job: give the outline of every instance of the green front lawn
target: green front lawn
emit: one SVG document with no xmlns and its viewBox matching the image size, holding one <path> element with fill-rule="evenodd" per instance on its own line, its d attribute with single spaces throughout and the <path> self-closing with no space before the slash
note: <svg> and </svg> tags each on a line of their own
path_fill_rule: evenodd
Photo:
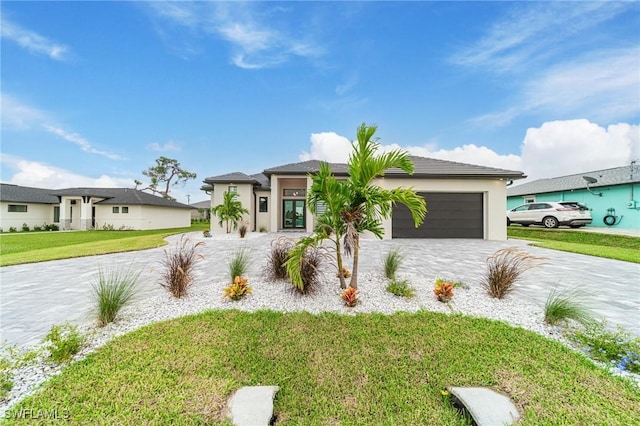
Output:
<svg viewBox="0 0 640 426">
<path fill-rule="evenodd" d="M 50 380 L 39 393 L 26 399 L 10 411 L 8 417 L 22 409 L 65 412 L 72 424 L 216 424 L 224 421 L 223 406 L 230 394 L 243 385 L 280 385 L 275 402 L 276 424 L 307 425 L 462 425 L 468 423 L 442 398 L 441 391 L 446 386 L 487 386 L 509 395 L 524 414 L 522 425 L 578 424 L 621 425 L 640 424 L 640 391 L 628 381 L 613 377 L 563 345 L 528 331 L 485 319 L 435 313 L 361 314 L 354 316 L 328 314 L 222 311 L 209 311 L 202 314 L 150 325 L 115 340 Z"/>
<path fill-rule="evenodd" d="M 16 233 L 8 233 L 0 234 L 0 266 L 5 266 L 85 256 L 104 254 L 147 249 L 166 245 L 164 238 L 170 235 L 207 229 L 210 225 L 206 223 L 198 223 L 188 228 L 182 228 L 140 231 L 77 231 L 67 232 L 63 231 Z"/>
<path fill-rule="evenodd" d="M 595 256 L 631 262 L 640 263 L 640 238 L 628 236 L 576 231 L 572 231 L 557 229 L 531 228 L 516 226 L 511 226 L 507 228 L 508 237 L 533 241 L 534 246 Z"/>
</svg>

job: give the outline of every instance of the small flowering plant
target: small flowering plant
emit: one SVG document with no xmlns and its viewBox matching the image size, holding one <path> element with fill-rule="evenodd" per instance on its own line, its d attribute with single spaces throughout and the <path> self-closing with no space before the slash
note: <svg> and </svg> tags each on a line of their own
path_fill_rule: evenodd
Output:
<svg viewBox="0 0 640 426">
<path fill-rule="evenodd" d="M 349 288 L 345 289 L 341 296 L 344 301 L 346 306 L 350 307 L 354 307 L 358 302 L 357 293 L 358 293 L 357 289 L 356 289 L 352 287 L 347 287 Z"/>
<path fill-rule="evenodd" d="M 252 293 L 252 288 L 248 284 L 248 279 L 240 276 L 236 276 L 233 283 L 229 286 L 224 289 L 224 293 L 223 298 L 226 298 L 230 300 L 236 301 L 241 299 L 248 294 Z"/>
<path fill-rule="evenodd" d="M 348 278 L 351 277 L 351 272 L 345 267 L 343 267 L 342 270 L 342 275 L 344 278 Z M 340 278 L 340 272 L 337 272 L 336 275 L 336 277 Z"/>
<path fill-rule="evenodd" d="M 449 302 L 453 297 L 453 290 L 455 286 L 454 283 L 437 278 L 435 282 L 434 289 L 433 291 L 437 299 L 441 302 Z"/>
</svg>

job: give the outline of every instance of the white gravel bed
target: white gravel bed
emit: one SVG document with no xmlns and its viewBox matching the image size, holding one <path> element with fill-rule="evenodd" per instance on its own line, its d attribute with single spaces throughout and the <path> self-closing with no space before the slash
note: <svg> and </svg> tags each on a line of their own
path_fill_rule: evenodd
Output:
<svg viewBox="0 0 640 426">
<path fill-rule="evenodd" d="M 510 294 L 501 300 L 489 298 L 480 286 L 471 284 L 466 288 L 455 288 L 453 300 L 447 304 L 438 301 L 433 294 L 433 280 L 410 274 L 400 274 L 399 279 L 407 279 L 416 292 L 416 297 L 409 299 L 395 296 L 385 290 L 389 280 L 379 273 L 364 273 L 359 278 L 359 304 L 353 308 L 346 307 L 340 297 L 341 293 L 337 279 L 327 271 L 317 292 L 306 296 L 294 294 L 287 283 L 249 277 L 249 283 L 254 292 L 238 302 L 221 299 L 226 282 L 203 283 L 202 276 L 198 280 L 198 284 L 191 289 L 188 296 L 181 299 L 174 299 L 168 292 L 159 296 L 136 301 L 122 310 L 116 322 L 102 328 L 90 323 L 83 324 L 79 327 L 88 338 L 88 344 L 73 360 L 81 359 L 114 338 L 149 324 L 211 309 L 237 309 L 246 311 L 271 310 L 286 312 L 297 312 L 302 311 L 311 313 L 332 312 L 349 315 L 373 312 L 390 314 L 401 311 L 410 312 L 424 310 L 448 314 L 457 313 L 503 321 L 535 332 L 571 346 L 561 333 L 559 328 L 545 325 L 543 321 L 543 307 L 535 305 L 516 294 Z M 50 377 L 60 373 L 63 368 L 41 362 L 35 365 L 19 369 L 14 378 L 14 385 L 9 398 L 0 404 L 0 418 L 20 400 L 36 391 L 39 386 Z M 615 370 L 616 374 L 638 377 L 628 373 Z"/>
</svg>

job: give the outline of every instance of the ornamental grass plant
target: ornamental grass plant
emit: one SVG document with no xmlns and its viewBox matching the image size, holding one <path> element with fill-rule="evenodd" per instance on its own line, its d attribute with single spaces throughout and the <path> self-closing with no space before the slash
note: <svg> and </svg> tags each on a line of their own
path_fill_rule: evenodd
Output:
<svg viewBox="0 0 640 426">
<path fill-rule="evenodd" d="M 498 250 L 486 260 L 488 268 L 481 282 L 483 287 L 491 297 L 501 299 L 511 292 L 522 274 L 528 270 L 543 264 L 544 258 L 540 257 L 534 256 L 516 247 L 512 247 Z"/>
<path fill-rule="evenodd" d="M 119 311 L 126 305 L 133 300 L 139 287 L 139 278 L 142 271 L 133 269 L 132 264 L 126 269 L 117 269 L 105 270 L 100 268 L 96 279 L 92 286 L 91 296 L 95 304 L 96 315 L 100 328 L 116 320 Z"/>
<path fill-rule="evenodd" d="M 584 325 L 588 324 L 594 320 L 588 308 L 586 308 L 579 293 L 575 290 L 563 293 L 553 289 L 549 294 L 545 303 L 544 314 L 544 322 L 550 325 L 557 325 L 568 320 L 572 320 Z"/>
<path fill-rule="evenodd" d="M 182 236 L 177 244 L 170 248 L 164 250 L 164 258 L 162 262 L 164 270 L 161 276 L 161 285 L 169 290 L 174 297 L 179 298 L 186 296 L 193 281 L 193 270 L 197 260 L 203 258 L 198 249 L 203 245 L 203 242 L 193 243 L 187 238 Z"/>
</svg>

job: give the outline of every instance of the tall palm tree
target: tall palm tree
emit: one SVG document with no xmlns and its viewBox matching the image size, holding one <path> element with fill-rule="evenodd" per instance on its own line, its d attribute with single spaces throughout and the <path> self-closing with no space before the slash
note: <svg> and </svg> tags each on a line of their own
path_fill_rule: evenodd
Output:
<svg viewBox="0 0 640 426">
<path fill-rule="evenodd" d="M 223 194 L 223 203 L 211 208 L 211 212 L 219 218 L 218 224 L 222 227 L 224 222 L 226 225 L 226 233 L 230 233 L 232 226 L 234 230 L 237 229 L 238 222 L 242 219 L 243 214 L 249 214 L 249 211 L 243 207 L 241 202 L 236 199 L 238 193 L 226 191 Z"/>
<path fill-rule="evenodd" d="M 413 174 L 414 168 L 409 154 L 402 150 L 395 150 L 377 155 L 379 147 L 378 138 L 373 138 L 378 127 L 374 125 L 368 126 L 364 123 L 357 129 L 357 141 L 354 145 L 354 150 L 350 156 L 348 164 L 348 170 L 349 176 L 345 182 L 348 192 L 350 201 L 346 209 L 341 212 L 345 227 L 344 243 L 345 253 L 353 255 L 353 265 L 350 286 L 357 289 L 360 240 L 360 233 L 368 231 L 381 239 L 383 235 L 382 221 L 389 218 L 393 211 L 393 206 L 397 203 L 404 204 L 410 211 L 416 228 L 423 222 L 426 212 L 426 202 L 411 188 L 397 188 L 389 190 L 380 187 L 372 183 L 375 178 L 383 176 L 385 171 L 392 168 L 398 168 L 409 174 Z"/>
<path fill-rule="evenodd" d="M 312 184 L 308 197 L 308 203 L 313 213 L 317 213 L 317 206 L 321 201 L 326 207 L 326 212 L 317 218 L 319 226 L 314 235 L 300 240 L 292 251 L 290 259 L 286 264 L 291 279 L 296 286 L 302 286 L 299 272 L 302 256 L 307 247 L 330 237 L 336 246 L 336 259 L 342 288 L 346 287 L 342 271 L 341 238 L 345 254 L 353 256 L 353 265 L 350 286 L 357 289 L 360 233 L 368 231 L 381 239 L 383 235 L 382 221 L 389 218 L 396 203 L 404 204 L 409 208 L 416 227 L 423 222 L 426 211 L 425 200 L 410 188 L 384 189 L 372 183 L 373 179 L 382 176 L 387 169 L 399 168 L 409 174 L 413 174 L 413 163 L 406 151 L 396 150 L 376 156 L 379 145 L 373 137 L 378 127 L 363 124 L 357 129 L 357 141 L 354 145 L 354 151 L 350 156 L 348 165 L 349 177 L 345 180 L 337 180 L 330 170 L 328 164 L 322 162 L 318 173 L 311 176 Z"/>
</svg>

